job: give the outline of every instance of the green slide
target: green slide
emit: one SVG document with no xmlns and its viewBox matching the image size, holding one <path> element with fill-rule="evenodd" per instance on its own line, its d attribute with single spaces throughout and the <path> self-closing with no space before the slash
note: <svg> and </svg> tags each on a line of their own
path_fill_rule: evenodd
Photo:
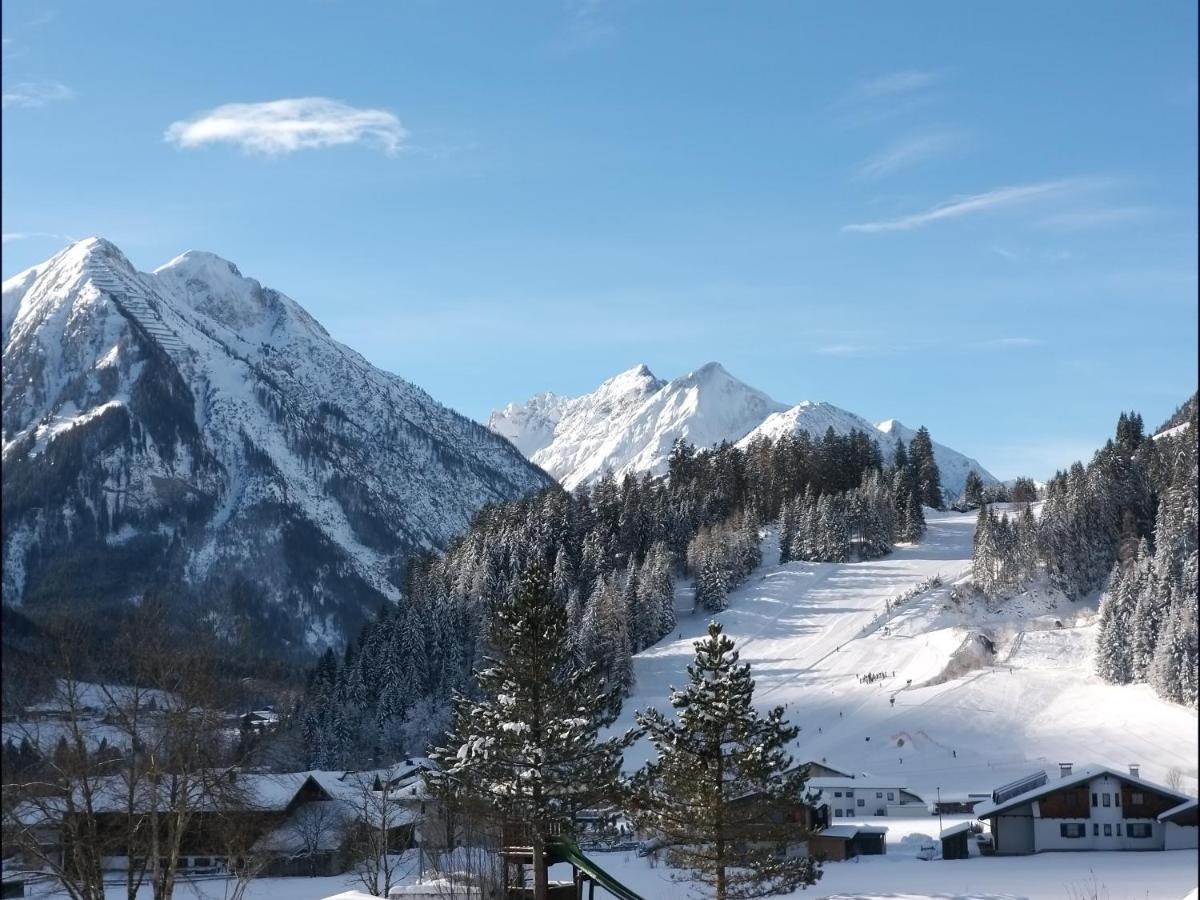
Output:
<svg viewBox="0 0 1200 900">
<path fill-rule="evenodd" d="M 646 900 L 643 897 L 622 884 L 598 866 L 581 852 L 577 844 L 572 841 L 558 840 L 547 848 L 555 860 L 569 863 L 593 880 L 598 885 L 620 900 Z"/>
</svg>

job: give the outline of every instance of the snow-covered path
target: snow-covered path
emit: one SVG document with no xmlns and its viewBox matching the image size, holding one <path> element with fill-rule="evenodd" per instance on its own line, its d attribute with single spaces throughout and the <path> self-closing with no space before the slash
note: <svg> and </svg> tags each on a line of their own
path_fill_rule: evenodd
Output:
<svg viewBox="0 0 1200 900">
<path fill-rule="evenodd" d="M 928 533 L 920 544 L 899 547 L 885 559 L 841 564 L 794 563 L 764 566 L 730 596 L 729 607 L 718 616 L 753 671 L 760 708 L 786 703 L 789 718 L 803 728 L 793 750 L 797 759 L 826 759 L 831 766 L 903 783 L 929 801 L 941 792 L 986 792 L 1009 780 L 1058 761 L 1140 764 L 1147 777 L 1164 781 L 1172 768 L 1181 771 L 1185 788 L 1196 789 L 1196 714 L 1157 699 L 1147 686 L 1107 686 L 1092 674 L 1094 605 L 1069 603 L 1049 595 L 1020 598 L 993 610 L 952 600 L 953 585 L 968 577 L 975 516 L 927 511 Z M 694 641 L 705 631 L 709 616 L 681 611 L 677 633 L 635 657 L 636 686 L 618 725 L 633 725 L 632 711 L 653 705 L 667 712 L 670 686 L 683 684 Z M 979 646 L 973 634 L 984 634 L 995 645 L 995 655 L 947 669 L 961 648 Z M 888 612 L 885 604 L 937 574 L 944 583 Z M 644 741 L 626 753 L 627 768 L 639 766 L 651 749 Z M 885 672 L 887 677 L 865 684 L 857 676 Z M 764 541 L 764 557 L 774 560 L 774 540 Z"/>
</svg>

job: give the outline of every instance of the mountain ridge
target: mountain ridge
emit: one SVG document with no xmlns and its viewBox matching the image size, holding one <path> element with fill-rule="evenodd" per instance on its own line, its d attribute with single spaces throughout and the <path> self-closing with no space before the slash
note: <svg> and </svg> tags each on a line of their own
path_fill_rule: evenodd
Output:
<svg viewBox="0 0 1200 900">
<path fill-rule="evenodd" d="M 208 252 L 188 251 L 150 273 L 139 273 L 110 241 L 88 238 L 4 283 L 4 601 L 11 604 L 67 603 L 63 595 L 78 593 L 89 605 L 121 606 L 151 585 L 173 580 L 226 631 L 238 617 L 230 607 L 253 608 L 250 618 L 277 630 L 282 644 L 305 651 L 343 642 L 382 603 L 398 598 L 408 554 L 443 548 L 481 506 L 548 486 L 552 481 L 505 441 L 336 341 L 294 300 L 242 275 L 236 265 Z M 82 573 L 98 560 L 105 577 L 89 586 Z"/>
<path fill-rule="evenodd" d="M 891 459 L 897 435 L 908 444 L 915 433 L 894 418 L 877 424 L 825 401 L 803 401 L 790 407 L 731 376 L 719 363 L 712 362 L 670 381 L 661 381 L 642 363 L 603 382 L 597 391 L 572 398 L 543 392 L 524 404 L 512 403 L 490 414 L 488 427 L 513 441 L 517 448 L 536 447 L 527 455 L 568 489 L 593 480 L 609 469 L 619 478 L 628 473 L 663 474 L 673 441 L 682 438 L 701 448 L 728 441 L 743 447 L 760 435 L 774 440 L 803 430 L 818 438 L 831 426 L 838 435 L 857 429 L 876 440 L 886 461 Z M 998 485 L 1000 481 L 974 459 L 934 441 L 934 455 L 943 473 L 943 484 L 949 500 L 956 498 L 963 488 L 968 470 L 975 470 L 986 485 Z M 613 405 L 614 385 L 629 385 L 624 402 Z M 639 385 L 634 376 L 639 372 L 646 381 Z M 542 398 L 553 397 L 553 408 Z"/>
</svg>

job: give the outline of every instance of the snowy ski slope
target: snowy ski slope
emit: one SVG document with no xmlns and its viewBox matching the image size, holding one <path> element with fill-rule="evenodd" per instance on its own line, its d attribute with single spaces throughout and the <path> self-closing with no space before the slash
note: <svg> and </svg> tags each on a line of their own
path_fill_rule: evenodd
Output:
<svg viewBox="0 0 1200 900">
<path fill-rule="evenodd" d="M 795 563 L 762 566 L 731 598 L 720 619 L 753 670 L 759 707 L 787 704 L 790 719 L 803 728 L 793 751 L 798 760 L 826 759 L 831 766 L 903 784 L 930 802 L 937 794 L 984 792 L 1031 771 L 1066 761 L 1124 766 L 1139 762 L 1146 778 L 1163 782 L 1172 768 L 1181 770 L 1185 790 L 1196 791 L 1197 719 L 1193 712 L 1157 699 L 1146 685 L 1111 687 L 1094 676 L 1091 658 L 1095 637 L 1095 604 L 1071 603 L 1047 591 L 1029 593 L 990 610 L 982 601 L 952 600 L 953 588 L 968 578 L 975 516 L 926 510 L 929 531 L 921 544 L 900 546 L 886 559 L 839 564 Z M 678 637 L 668 638 L 635 657 L 636 686 L 618 725 L 632 725 L 632 710 L 654 705 L 667 712 L 670 686 L 683 684 L 694 640 L 704 632 L 709 616 L 681 609 Z M 888 602 L 937 574 L 944 584 L 887 611 Z M 627 752 L 627 768 L 639 766 L 651 748 L 644 741 Z M 763 544 L 768 564 L 777 558 L 773 534 Z M 994 657 L 981 652 L 978 633 L 994 643 Z M 859 683 L 858 675 L 878 672 L 888 676 L 872 683 Z"/>
</svg>

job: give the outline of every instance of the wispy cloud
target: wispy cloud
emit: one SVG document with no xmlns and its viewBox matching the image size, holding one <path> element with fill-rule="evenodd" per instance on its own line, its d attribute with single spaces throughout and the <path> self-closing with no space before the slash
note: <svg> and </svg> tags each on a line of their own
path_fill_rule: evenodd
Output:
<svg viewBox="0 0 1200 900">
<path fill-rule="evenodd" d="M 1022 260 L 1022 255 L 1016 251 L 1000 246 L 995 245 L 990 248 L 992 252 L 1011 262 L 1018 262 Z"/>
<path fill-rule="evenodd" d="M 1063 230 L 1080 230 L 1112 226 L 1141 221 L 1150 217 L 1155 213 L 1151 207 L 1141 206 L 1125 206 L 1068 211 L 1054 214 L 1041 219 L 1037 224 L 1042 227 Z"/>
<path fill-rule="evenodd" d="M 948 132 L 942 132 L 911 137 L 897 142 L 862 163 L 855 174 L 855 180 L 875 180 L 942 155 L 960 141 L 959 135 Z"/>
<path fill-rule="evenodd" d="M 607 15 L 604 0 L 569 0 L 567 7 L 568 20 L 563 32 L 553 42 L 551 47 L 555 52 L 566 53 L 590 49 L 609 41 L 617 35 L 617 29 Z"/>
<path fill-rule="evenodd" d="M 859 84 L 849 97 L 850 100 L 865 101 L 911 93 L 931 86 L 941 80 L 941 74 L 933 71 L 911 70 L 901 70 L 866 80 Z"/>
<path fill-rule="evenodd" d="M 819 355 L 846 358 L 868 358 L 888 356 L 912 350 L 911 345 L 903 344 L 888 345 L 880 344 L 846 343 L 836 343 L 816 347 L 813 351 Z"/>
<path fill-rule="evenodd" d="M 1002 187 L 985 193 L 953 198 L 922 212 L 887 220 L 846 225 L 841 228 L 842 232 L 865 233 L 911 230 L 944 220 L 964 217 L 1029 203 L 1080 186 L 1081 182 L 1075 178 L 1030 184 Z"/>
<path fill-rule="evenodd" d="M 40 107 L 56 102 L 71 99 L 76 95 L 70 88 L 59 82 L 47 80 L 21 82 L 2 88 L 2 109 Z"/>
<path fill-rule="evenodd" d="M 358 108 L 327 98 L 308 97 L 287 99 L 258 103 L 238 103 L 226 104 L 187 120 L 174 122 L 165 130 L 164 139 L 183 148 L 194 148 L 209 144 L 227 143 L 247 151 L 267 155 L 282 155 L 305 149 L 319 149 L 362 142 L 379 147 L 388 155 L 396 155 L 408 139 L 408 133 L 394 114 L 382 109 Z"/>
<path fill-rule="evenodd" d="M 1041 345 L 1045 343 L 1042 339 L 1022 336 L 1002 337 L 975 343 L 977 347 L 1007 350 L 1028 348 Z"/>
<path fill-rule="evenodd" d="M 45 238 L 59 240 L 70 240 L 67 236 L 58 234 L 41 232 L 12 232 L 2 234 L 2 243 L 6 244 L 17 241 L 30 239 Z"/>
</svg>

